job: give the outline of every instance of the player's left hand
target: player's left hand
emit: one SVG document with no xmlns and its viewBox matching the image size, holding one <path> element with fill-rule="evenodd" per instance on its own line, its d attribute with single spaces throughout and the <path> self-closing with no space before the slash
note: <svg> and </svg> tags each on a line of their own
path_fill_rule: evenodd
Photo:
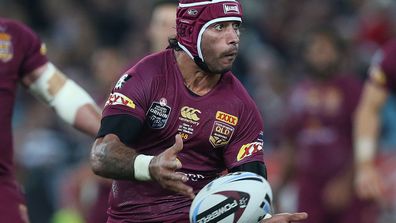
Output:
<svg viewBox="0 0 396 223">
<path fill-rule="evenodd" d="M 276 214 L 270 218 L 266 219 L 264 219 L 259 223 L 286 223 L 299 222 L 304 220 L 308 218 L 308 214 L 305 212 L 300 212 L 298 213 L 282 213 Z"/>
<path fill-rule="evenodd" d="M 149 166 L 151 176 L 155 180 L 164 188 L 187 196 L 193 199 L 195 195 L 194 195 L 192 187 L 185 184 L 188 179 L 184 174 L 180 172 L 175 171 L 183 166 L 177 158 L 177 154 L 183 149 L 183 142 L 180 135 L 178 133 L 175 137 L 175 144 L 167 149 L 157 156 L 152 159 Z"/>
</svg>

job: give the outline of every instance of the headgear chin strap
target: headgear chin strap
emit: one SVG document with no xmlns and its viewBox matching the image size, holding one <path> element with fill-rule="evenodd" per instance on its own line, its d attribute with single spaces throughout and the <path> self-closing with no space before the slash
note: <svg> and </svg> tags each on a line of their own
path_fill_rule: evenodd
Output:
<svg viewBox="0 0 396 223">
<path fill-rule="evenodd" d="M 177 17 L 176 21 L 177 27 L 177 36 L 178 44 L 182 50 L 186 52 L 195 62 L 199 67 L 205 71 L 209 71 L 208 67 L 204 60 L 201 48 L 201 42 L 204 31 L 211 25 L 215 23 L 229 21 L 235 21 L 242 22 L 242 8 L 240 4 L 237 0 L 180 0 L 179 6 L 177 10 Z"/>
</svg>

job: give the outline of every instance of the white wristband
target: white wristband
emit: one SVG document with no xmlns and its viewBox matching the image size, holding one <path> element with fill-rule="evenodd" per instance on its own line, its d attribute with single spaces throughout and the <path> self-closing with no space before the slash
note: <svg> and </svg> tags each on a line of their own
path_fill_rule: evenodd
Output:
<svg viewBox="0 0 396 223">
<path fill-rule="evenodd" d="M 140 155 L 136 156 L 134 163 L 134 178 L 137 180 L 142 181 L 146 181 L 151 180 L 151 176 L 149 170 L 149 166 L 150 162 L 154 157 L 155 156 L 151 156 L 139 154 Z"/>
<path fill-rule="evenodd" d="M 359 163 L 361 163 L 369 161 L 373 161 L 373 160 L 375 156 L 376 149 L 375 146 L 375 142 L 373 139 L 367 138 L 358 138 L 356 142 L 355 153 L 355 161 Z"/>
</svg>

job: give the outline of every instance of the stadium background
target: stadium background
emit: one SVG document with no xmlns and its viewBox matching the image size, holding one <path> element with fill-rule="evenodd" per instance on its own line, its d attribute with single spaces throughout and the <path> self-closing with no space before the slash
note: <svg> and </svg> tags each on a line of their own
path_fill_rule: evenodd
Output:
<svg viewBox="0 0 396 223">
<path fill-rule="evenodd" d="M 265 151 L 270 173 L 270 180 L 275 188 L 282 155 L 277 151 L 279 127 L 287 113 L 285 106 L 285 98 L 289 89 L 300 77 L 301 60 L 297 54 L 304 35 L 309 29 L 319 26 L 333 26 L 346 42 L 346 54 L 348 68 L 363 80 L 372 55 L 379 46 L 396 34 L 396 0 L 242 0 L 245 16 L 242 33 L 241 52 L 233 71 L 243 83 L 256 101 L 264 118 L 266 143 Z M 33 28 L 47 45 L 49 59 L 81 85 L 102 105 L 108 94 L 111 87 L 125 68 L 143 57 L 148 51 L 147 31 L 153 0 L 9 0 L 0 0 L 0 16 L 21 20 Z M 40 223 L 51 222 L 55 213 L 65 209 L 77 200 L 80 209 L 83 213 L 94 199 L 95 193 L 95 180 L 90 181 L 87 173 L 74 174 L 86 162 L 92 141 L 57 119 L 55 115 L 21 89 L 19 93 L 14 118 L 15 157 L 17 165 L 18 178 L 24 186 L 30 211 L 32 223 Z M 381 147 L 383 154 L 396 149 L 396 100 L 390 100 L 383 113 L 384 125 L 381 140 Z M 277 202 L 280 210 L 293 210 L 295 195 L 292 183 Z M 72 188 L 74 184 L 81 184 L 78 190 Z"/>
</svg>

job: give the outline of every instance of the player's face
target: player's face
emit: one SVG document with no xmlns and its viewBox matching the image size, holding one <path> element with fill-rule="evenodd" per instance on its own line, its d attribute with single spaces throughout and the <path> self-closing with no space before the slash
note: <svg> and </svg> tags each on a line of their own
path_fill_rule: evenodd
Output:
<svg viewBox="0 0 396 223">
<path fill-rule="evenodd" d="M 326 76 L 331 74 L 339 62 L 339 53 L 337 49 L 336 43 L 329 37 L 325 35 L 321 34 L 314 34 L 305 52 L 305 59 L 307 64 L 312 70 L 316 72 L 317 75 L 324 75 Z"/>
<path fill-rule="evenodd" d="M 150 23 L 149 34 L 150 42 L 152 51 L 157 51 L 165 49 L 168 45 L 168 38 L 176 36 L 176 11 L 177 5 L 168 4 L 162 5 L 155 9 L 152 14 L 152 18 Z"/>
<path fill-rule="evenodd" d="M 205 62 L 208 66 L 209 70 L 215 73 L 223 73 L 227 71 L 231 70 L 233 62 L 235 61 L 238 52 L 240 32 L 239 30 L 240 22 L 230 21 L 232 22 L 222 22 L 216 23 L 208 27 L 205 31 L 202 36 L 202 40 L 201 45 L 202 52 Z"/>
</svg>

